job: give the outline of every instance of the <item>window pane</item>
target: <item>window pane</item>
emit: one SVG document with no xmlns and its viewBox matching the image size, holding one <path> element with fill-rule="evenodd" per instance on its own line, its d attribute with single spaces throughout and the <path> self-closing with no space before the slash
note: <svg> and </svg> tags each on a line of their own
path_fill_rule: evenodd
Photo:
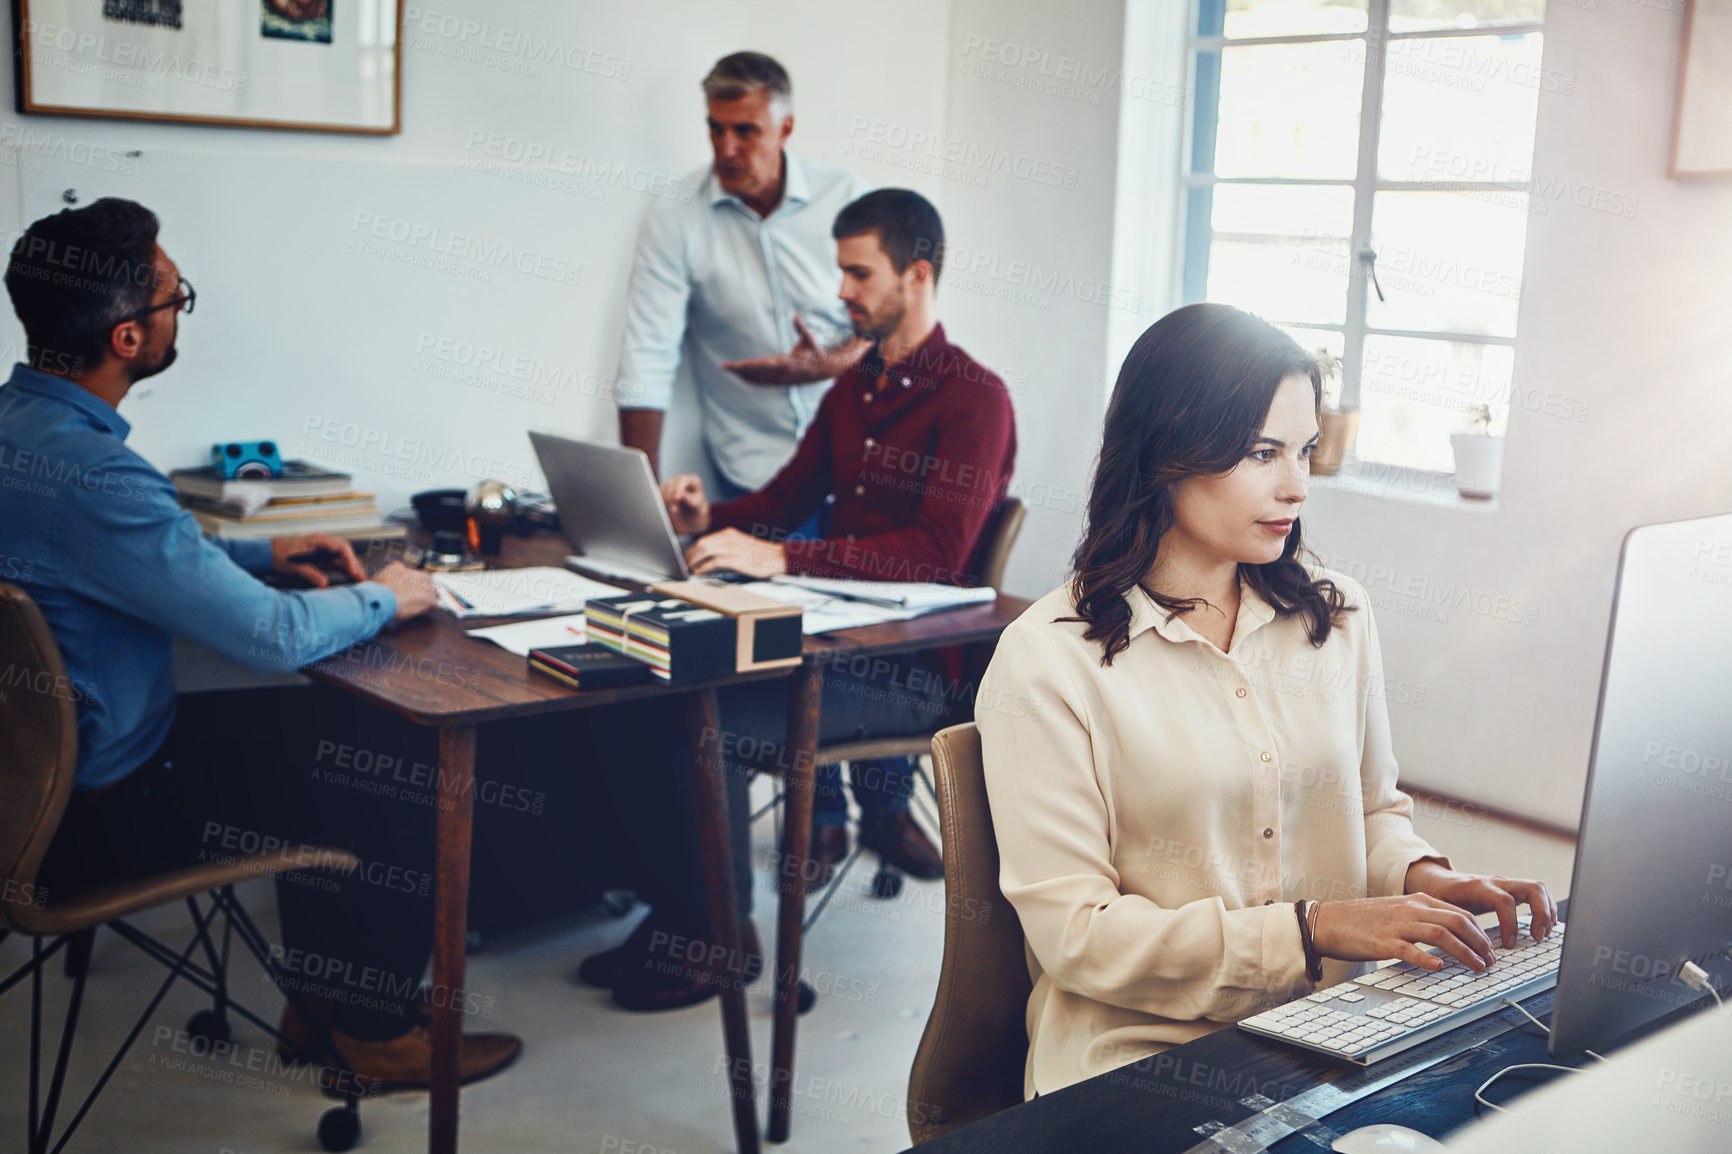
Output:
<svg viewBox="0 0 1732 1154">
<path fill-rule="evenodd" d="M 1525 181 L 1530 179 L 1538 92 L 1545 79 L 1541 70 L 1542 36 L 1534 34 L 1510 37 L 1421 38 L 1388 42 L 1378 167 L 1382 179 L 1404 181 Z"/>
<path fill-rule="evenodd" d="M 1216 61 L 1220 72 L 1217 122 L 1213 141 L 1214 171 L 1219 176 L 1310 178 L 1352 180 L 1355 176 L 1358 123 L 1363 81 L 1363 44 L 1359 41 L 1308 44 L 1229 47 L 1218 53 L 1198 53 L 1199 103 L 1203 99 L 1201 78 Z M 1194 154 L 1207 155 L 1207 141 L 1202 149 L 1193 144 Z"/>
<path fill-rule="evenodd" d="M 1520 296 L 1527 199 L 1524 193 L 1499 192 L 1494 199 L 1448 192 L 1380 192 L 1374 202 L 1372 238 L 1378 280 L 1386 299 L 1379 302 L 1374 291 L 1368 295 L 1368 325 L 1373 328 L 1446 331 L 1505 336 L 1514 336 Z"/>
<path fill-rule="evenodd" d="M 1350 187 L 1334 188 L 1222 185 L 1213 188 L 1212 233 L 1206 299 L 1230 303 L 1272 319 L 1343 322 L 1348 265 L 1346 256 L 1352 220 L 1353 191 Z"/>
<path fill-rule="evenodd" d="M 1489 26 L 1516 21 L 1536 21 L 1544 18 L 1544 0 L 1391 0 L 1389 21 L 1391 30 L 1397 32 Z"/>
<path fill-rule="evenodd" d="M 1338 361 L 1343 356 L 1345 339 L 1343 333 L 1326 329 L 1313 329 L 1296 326 L 1284 326 L 1283 330 L 1308 352 L 1321 353 Z M 1337 372 L 1331 376 L 1326 376 L 1323 383 L 1324 405 L 1329 408 L 1340 408 L 1341 374 Z"/>
<path fill-rule="evenodd" d="M 1214 188 L 1211 228 L 1217 233 L 1262 233 L 1346 241 L 1351 232 L 1353 197 L 1352 186 L 1325 187 L 1217 184 Z"/>
<path fill-rule="evenodd" d="M 1483 403 L 1492 409 L 1491 433 L 1502 434 L 1507 424 L 1513 359 L 1512 347 L 1379 336 L 1367 335 L 1360 394 L 1361 417 L 1356 448 L 1359 459 L 1430 471 L 1451 472 L 1454 467 L 1449 434 L 1473 429 L 1473 410 Z"/>
<path fill-rule="evenodd" d="M 1227 0 L 1223 33 L 1234 38 L 1333 33 L 1363 32 L 1367 27 L 1366 0 Z M 1209 4 L 1206 0 L 1200 7 L 1199 35 L 1212 34 L 1203 25 Z"/>
<path fill-rule="evenodd" d="M 1216 240 L 1211 246 L 1206 299 L 1234 305 L 1273 321 L 1307 321 L 1339 324 L 1344 320 L 1348 279 L 1345 242 L 1334 246 L 1301 237 L 1276 237 L 1263 241 Z"/>
</svg>

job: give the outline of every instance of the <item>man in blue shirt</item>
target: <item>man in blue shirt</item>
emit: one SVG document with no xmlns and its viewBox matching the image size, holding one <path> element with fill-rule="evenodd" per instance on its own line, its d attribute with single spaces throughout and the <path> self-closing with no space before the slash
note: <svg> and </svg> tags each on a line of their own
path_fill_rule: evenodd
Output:
<svg viewBox="0 0 1732 1154">
<path fill-rule="evenodd" d="M 783 149 L 794 127 L 789 75 L 772 57 L 743 51 L 721 59 L 703 81 L 713 162 L 685 182 L 695 193 L 688 201 L 666 201 L 653 210 L 642 227 L 631 277 L 617 388 L 622 444 L 643 449 L 658 474 L 663 418 L 682 357 L 690 361 L 702 412 L 703 443 L 722 484 L 723 499 L 762 488 L 791 456 L 833 377 L 860 359 L 870 342 L 851 338 L 849 321 L 836 296 L 835 244 L 829 230 L 839 210 L 870 189 L 861 177 L 837 166 L 792 156 Z M 795 376 L 776 372 L 776 353 L 796 346 L 823 371 Z"/>
<path fill-rule="evenodd" d="M 265 541 L 206 540 L 165 476 L 125 444 L 131 426 L 116 410 L 131 387 L 174 363 L 179 313 L 193 311 L 195 293 L 157 242 L 158 220 L 148 209 L 129 201 L 108 198 L 34 222 L 13 248 L 4 281 L 26 334 L 29 358 L 0 390 L 0 554 L 14 560 L 6 571 L 40 607 L 62 652 L 76 705 L 78 737 L 75 791 L 40 872 L 51 896 L 253 849 L 281 831 L 293 842 L 342 845 L 388 866 L 380 883 L 350 879 L 333 890 L 292 873 L 278 880 L 286 959 L 316 955 L 403 977 L 396 985 L 413 993 L 431 950 L 431 922 L 424 909 L 396 900 L 412 865 L 431 857 L 427 834 L 406 822 L 365 822 L 361 808 L 319 796 L 272 758 L 274 744 L 214 716 L 177 720 L 171 639 L 180 635 L 260 670 L 293 670 L 372 637 L 384 624 L 431 609 L 435 599 L 427 576 L 393 562 L 370 581 L 346 540 L 317 534 Z M 341 1003 L 331 1012 L 339 1048 L 357 1075 L 383 1087 L 427 1083 L 431 1046 L 411 995 L 400 1005 Z M 461 1063 L 466 1079 L 490 1073 L 516 1056 L 516 1038 L 472 1035 Z M 355 583 L 332 589 L 325 574 L 290 558 L 323 546 Z M 315 588 L 304 592 L 274 589 L 258 579 L 271 571 L 299 576 Z M 286 1032 L 306 1036 L 306 1026 L 285 1012 Z"/>
</svg>

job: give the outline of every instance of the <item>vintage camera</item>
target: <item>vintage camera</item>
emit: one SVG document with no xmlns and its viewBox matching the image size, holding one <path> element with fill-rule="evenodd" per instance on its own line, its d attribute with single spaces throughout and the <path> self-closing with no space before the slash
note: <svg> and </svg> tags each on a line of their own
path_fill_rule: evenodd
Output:
<svg viewBox="0 0 1732 1154">
<path fill-rule="evenodd" d="M 211 464 L 225 480 L 263 480 L 277 478 L 283 474 L 284 466 L 275 441 L 237 442 L 214 444 L 211 451 Z"/>
</svg>

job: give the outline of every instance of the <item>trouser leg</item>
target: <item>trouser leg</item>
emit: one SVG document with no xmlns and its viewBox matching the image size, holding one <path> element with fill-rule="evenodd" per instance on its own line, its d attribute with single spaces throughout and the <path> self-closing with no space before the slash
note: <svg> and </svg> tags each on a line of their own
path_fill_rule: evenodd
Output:
<svg viewBox="0 0 1732 1154">
<path fill-rule="evenodd" d="M 418 992 L 431 955 L 433 926 L 434 823 L 437 801 L 436 759 L 429 731 L 367 707 L 332 689 L 314 687 L 281 695 L 271 728 L 281 735 L 283 765 L 249 776 L 246 807 L 261 834 L 350 851 L 360 866 L 347 876 L 324 871 L 293 871 L 277 876 L 277 891 L 286 984 L 298 992 L 331 999 L 333 1027 L 348 1036 L 380 1041 L 401 1035 L 418 1022 Z"/>
<path fill-rule="evenodd" d="M 867 824 L 907 811 L 914 778 L 914 758 L 902 757 L 856 760 L 850 764 L 850 780 L 854 795 L 861 808 L 863 822 Z"/>
<path fill-rule="evenodd" d="M 309 689 L 186 695 L 166 743 L 151 760 L 101 795 L 75 794 L 43 864 L 43 879 L 52 894 L 145 877 L 203 862 L 241 858 L 307 843 L 357 852 L 363 868 L 347 876 L 311 867 L 277 875 L 282 944 L 274 953 L 293 989 L 332 997 L 339 1029 L 359 1037 L 390 1038 L 412 1026 L 413 998 L 431 949 L 431 809 L 421 814 L 314 776 L 322 760 L 336 761 L 336 719 L 305 712 L 314 700 Z"/>
</svg>

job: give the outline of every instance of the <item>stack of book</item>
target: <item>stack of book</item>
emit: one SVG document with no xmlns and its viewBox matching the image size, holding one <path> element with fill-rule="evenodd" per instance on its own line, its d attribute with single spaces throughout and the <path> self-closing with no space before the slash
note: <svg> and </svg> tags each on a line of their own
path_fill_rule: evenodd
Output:
<svg viewBox="0 0 1732 1154">
<path fill-rule="evenodd" d="M 737 625 L 731 616 L 678 599 L 638 593 L 588 599 L 585 604 L 588 640 L 648 664 L 656 678 L 674 685 L 727 676 L 735 671 Z"/>
<path fill-rule="evenodd" d="M 575 645 L 532 649 L 528 655 L 528 665 L 531 670 L 554 678 L 574 688 L 587 689 L 630 686 L 650 681 L 654 675 L 650 666 L 599 645 L 579 644 Z"/>
<path fill-rule="evenodd" d="M 317 532 L 352 538 L 402 537 L 404 526 L 383 524 L 372 494 L 354 491 L 352 475 L 329 471 L 303 461 L 289 461 L 281 477 L 269 479 L 225 480 L 213 466 L 179 470 L 169 474 L 184 507 L 191 511 L 207 535 L 232 539 L 263 539 Z"/>
</svg>

